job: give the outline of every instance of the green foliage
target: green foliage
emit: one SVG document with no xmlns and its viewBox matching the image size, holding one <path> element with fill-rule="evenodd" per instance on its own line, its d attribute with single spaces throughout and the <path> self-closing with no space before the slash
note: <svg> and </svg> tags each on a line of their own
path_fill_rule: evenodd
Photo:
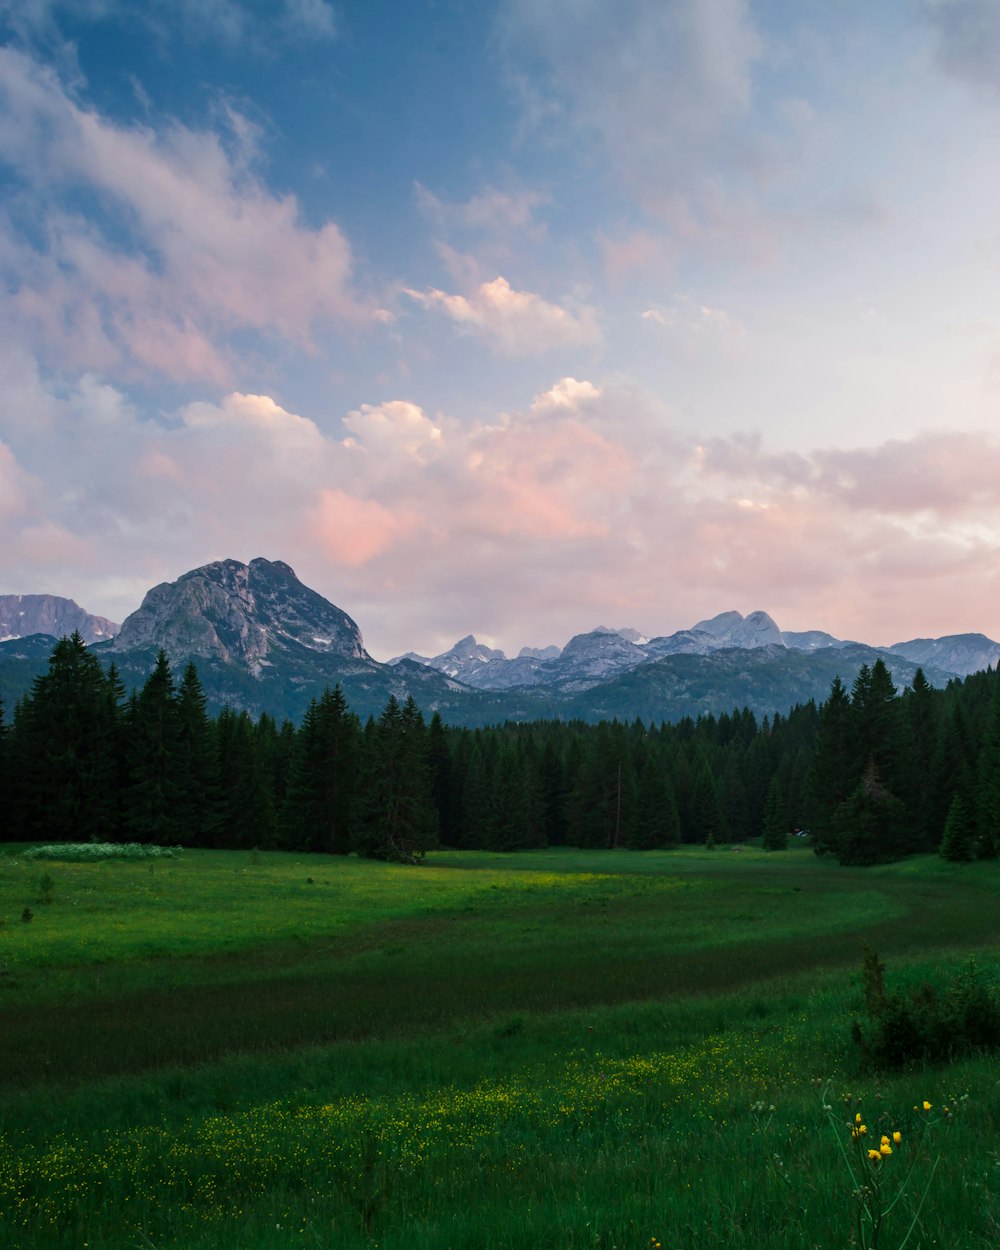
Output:
<svg viewBox="0 0 1000 1250">
<path fill-rule="evenodd" d="M 105 860 L 149 860 L 161 858 L 173 858 L 181 849 L 139 843 L 65 843 L 43 844 L 23 849 L 20 857 L 26 860 L 56 860 L 79 863 L 94 863 Z"/>
<path fill-rule="evenodd" d="M 884 978 L 885 969 L 872 948 L 866 947 L 863 958 L 862 979 L 866 1020 L 852 1022 L 852 1040 L 866 1060 L 878 1068 L 889 1069 L 910 1065 L 947 1062 L 962 1054 L 1000 1049 L 1000 987 L 971 958 L 964 967 L 939 986 L 927 981 L 907 991 L 887 991 Z"/>
</svg>

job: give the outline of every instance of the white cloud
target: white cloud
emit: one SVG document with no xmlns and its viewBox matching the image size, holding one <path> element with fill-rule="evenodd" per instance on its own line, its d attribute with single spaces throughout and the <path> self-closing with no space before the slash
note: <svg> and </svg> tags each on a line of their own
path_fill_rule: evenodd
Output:
<svg viewBox="0 0 1000 1250">
<path fill-rule="evenodd" d="M 480 193 L 463 202 L 447 202 L 418 182 L 415 186 L 417 206 L 426 218 L 435 225 L 497 235 L 526 233 L 537 237 L 544 234 L 544 227 L 537 219 L 537 210 L 549 202 L 548 197 L 532 190 L 504 191 L 488 186 Z"/>
<path fill-rule="evenodd" d="M 976 86 L 995 91 L 1000 90 L 1000 10 L 994 0 L 930 0 L 924 8 L 938 36 L 937 57 L 946 71 Z"/>
<path fill-rule="evenodd" d="M 332 38 L 337 34 L 336 21 L 332 7 L 324 0 L 285 0 L 286 23 L 291 30 L 310 37 Z"/>
<path fill-rule="evenodd" d="M 585 304 L 572 309 L 548 301 L 535 293 L 515 290 L 504 277 L 499 276 L 492 281 L 483 283 L 468 297 L 432 289 L 423 292 L 407 289 L 405 293 L 424 307 L 441 311 L 463 332 L 479 337 L 500 354 L 512 356 L 540 355 L 559 348 L 574 348 L 593 345 L 601 339 L 595 310 Z"/>
<path fill-rule="evenodd" d="M 585 141 L 596 137 L 610 166 L 634 186 L 659 194 L 683 184 L 695 169 L 711 164 L 726 141 L 731 125 L 741 119 L 751 103 L 753 65 L 762 48 L 745 0 L 634 0 L 626 10 L 574 0 L 505 0 L 499 17 L 515 80 L 530 94 L 527 103 L 546 125 L 569 128 Z M 541 68 L 528 79 L 518 72 L 523 61 Z"/>
<path fill-rule="evenodd" d="M 158 130 L 121 127 L 75 103 L 52 73 L 11 49 L 0 49 L 0 161 L 11 169 L 24 188 L 6 225 L 6 247 L 0 250 L 9 285 L 14 289 L 9 316 L 34 327 L 69 363 L 106 369 L 120 362 L 155 372 L 220 379 L 225 376 L 225 337 L 231 330 L 250 329 L 308 347 L 313 326 L 326 319 L 355 320 L 370 315 L 352 291 L 352 257 L 349 243 L 333 221 L 314 228 L 303 224 L 295 197 L 273 195 L 252 172 L 252 137 L 244 127 L 229 150 L 219 134 L 174 125 Z M 83 189 L 101 198 L 110 217 L 83 219 L 69 208 L 74 192 Z M 39 221 L 45 242 L 35 243 Z M 31 217 L 31 233 L 18 223 Z"/>
</svg>

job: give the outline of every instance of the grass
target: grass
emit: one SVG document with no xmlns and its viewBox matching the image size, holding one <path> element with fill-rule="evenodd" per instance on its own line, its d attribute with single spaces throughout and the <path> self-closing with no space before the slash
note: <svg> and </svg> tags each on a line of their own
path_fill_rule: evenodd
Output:
<svg viewBox="0 0 1000 1250">
<path fill-rule="evenodd" d="M 929 858 L 868 870 L 839 869 L 797 847 L 771 856 L 758 851 L 437 853 L 420 869 L 291 855 L 186 851 L 172 860 L 31 863 L 9 847 L 0 859 L 0 1245 L 64 1248 L 449 1247 L 671 1247 L 824 1247 L 851 1244 L 852 1192 L 821 1107 L 824 1082 L 905 1128 L 904 1143 L 917 1140 L 911 1106 L 927 1097 L 937 1107 L 968 1090 L 972 1109 L 946 1126 L 949 1140 L 911 1246 L 983 1247 L 1000 1245 L 1000 1082 L 987 1057 L 879 1079 L 859 1072 L 848 1037 L 862 940 L 876 946 L 896 979 L 935 977 L 975 952 L 985 967 L 996 967 L 997 866 L 954 867 Z M 41 873 L 49 874 L 51 903 L 42 903 Z"/>
</svg>

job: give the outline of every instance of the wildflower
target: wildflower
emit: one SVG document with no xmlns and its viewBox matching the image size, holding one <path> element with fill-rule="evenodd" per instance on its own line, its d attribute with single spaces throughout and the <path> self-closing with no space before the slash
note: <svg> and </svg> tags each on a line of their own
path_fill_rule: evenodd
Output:
<svg viewBox="0 0 1000 1250">
<path fill-rule="evenodd" d="M 893 1153 L 892 1146 L 886 1141 L 881 1145 L 880 1149 L 880 1153 L 884 1156 L 888 1156 Z"/>
<path fill-rule="evenodd" d="M 859 1111 L 855 1116 L 855 1122 L 859 1125 L 862 1121 L 862 1116 Z"/>
<path fill-rule="evenodd" d="M 878 1162 L 881 1158 L 881 1154 L 879 1150 L 869 1149 L 868 1154 L 869 1161 Z"/>
<path fill-rule="evenodd" d="M 892 1138 L 893 1144 L 898 1145 L 901 1143 L 901 1131 L 893 1131 Z"/>
<path fill-rule="evenodd" d="M 925 1112 L 932 1110 L 932 1104 L 927 1101 L 923 1101 L 922 1107 Z"/>
</svg>

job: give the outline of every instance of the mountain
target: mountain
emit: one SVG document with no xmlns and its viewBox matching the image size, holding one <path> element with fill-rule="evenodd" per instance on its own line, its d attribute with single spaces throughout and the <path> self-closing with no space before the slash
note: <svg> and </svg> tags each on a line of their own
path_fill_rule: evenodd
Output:
<svg viewBox="0 0 1000 1250">
<path fill-rule="evenodd" d="M 275 656 L 305 651 L 350 660 L 370 660 L 357 624 L 344 612 L 301 583 L 287 564 L 256 558 L 247 565 L 231 559 L 215 562 L 187 573 L 175 582 L 159 584 L 147 593 L 139 609 L 127 618 L 110 648 L 116 654 L 151 648 L 164 649 L 171 658 L 213 659 L 246 666 L 254 677 L 275 663 Z"/>
<path fill-rule="evenodd" d="M 945 636 L 937 639 L 917 639 L 892 645 L 885 650 L 919 664 L 929 664 L 957 675 L 965 675 L 996 666 L 1000 660 L 1000 645 L 979 632 Z"/>
<path fill-rule="evenodd" d="M 410 660 L 436 669 L 455 679 L 468 683 L 475 684 L 474 678 L 477 671 L 481 666 L 495 660 L 506 661 L 504 651 L 491 649 L 477 642 L 473 635 L 467 635 L 447 651 L 433 658 L 426 658 L 411 652 L 390 660 L 389 665 L 396 665 L 402 660 Z"/>
<path fill-rule="evenodd" d="M 89 614 L 71 599 L 45 594 L 13 595 L 0 595 L 0 643 L 39 634 L 57 638 L 79 632 L 84 641 L 89 644 L 112 638 L 118 632 L 119 626 L 105 618 Z"/>
<path fill-rule="evenodd" d="M 138 610 L 126 619 L 113 642 L 93 648 L 106 664 L 113 660 L 127 683 L 141 684 L 161 647 L 177 672 L 191 659 L 196 663 L 211 707 L 228 703 L 257 715 L 265 711 L 280 718 L 300 719 L 311 699 L 339 682 L 352 708 L 363 716 L 380 713 L 391 694 L 403 700 L 411 693 L 421 706 L 450 710 L 462 703 L 465 687 L 430 668 L 405 660 L 392 667 L 374 661 L 365 649 L 360 629 L 350 616 L 301 582 L 286 563 L 257 558 L 246 564 L 230 559 L 214 562 L 150 589 Z"/>
<path fill-rule="evenodd" d="M 178 675 L 187 661 L 195 660 L 211 707 L 232 706 L 297 721 L 326 686 L 340 685 L 349 704 L 362 717 L 379 714 L 391 694 L 401 700 L 412 694 L 426 715 L 439 710 L 445 722 L 473 727 L 502 721 L 550 718 L 671 720 L 748 706 L 757 714 L 787 712 L 795 702 L 825 699 L 835 675 L 850 687 L 861 665 L 885 659 L 899 688 L 911 683 L 918 664 L 933 685 L 1000 661 L 1000 646 L 980 633 L 916 640 L 881 649 L 840 640 L 820 630 L 783 633 L 767 612 L 724 612 L 669 635 L 649 638 L 635 630 L 600 627 L 574 636 L 563 648 L 525 649 L 512 660 L 469 635 L 430 660 L 410 652 L 384 665 L 370 658 L 357 623 L 347 613 L 302 583 L 286 563 L 257 558 L 246 564 L 231 559 L 211 563 L 151 589 L 114 637 L 95 642 L 92 648 L 106 666 L 114 661 L 128 686 L 142 686 L 161 647 Z M 45 618 L 55 631 L 0 642 L 0 696 L 9 710 L 45 667 L 63 618 Z"/>
</svg>

